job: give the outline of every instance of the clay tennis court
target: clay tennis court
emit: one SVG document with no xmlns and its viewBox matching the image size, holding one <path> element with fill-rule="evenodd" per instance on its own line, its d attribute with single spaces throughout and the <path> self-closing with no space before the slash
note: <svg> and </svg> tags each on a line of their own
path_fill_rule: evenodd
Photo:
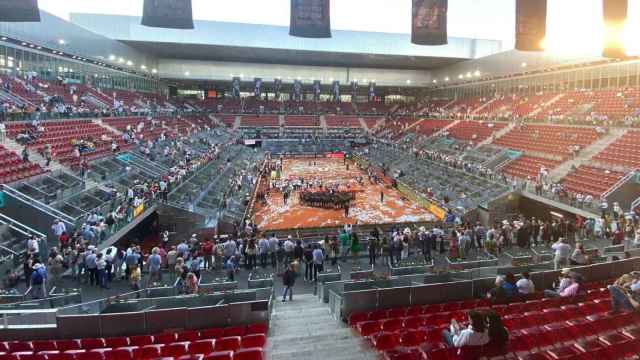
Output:
<svg viewBox="0 0 640 360">
<path fill-rule="evenodd" d="M 403 197 L 399 191 L 380 184 L 373 184 L 368 180 L 366 172 L 361 170 L 352 162 L 348 161 L 349 169 L 348 171 L 343 159 L 329 158 L 312 159 L 300 158 L 290 158 L 284 160 L 282 178 L 296 178 L 303 177 L 307 181 L 319 179 L 326 185 L 339 183 L 341 189 L 347 189 L 356 191 L 356 200 L 351 205 L 348 218 L 344 216 L 344 210 L 338 209 L 326 209 L 301 205 L 299 201 L 297 192 L 293 192 L 285 206 L 281 192 L 276 190 L 269 191 L 266 196 L 266 206 L 257 201 L 254 207 L 255 220 L 261 230 L 267 230 L 335 226 L 347 223 L 370 224 L 401 222 L 413 222 L 433 220 L 434 216 L 416 203 Z M 380 202 L 380 190 L 384 191 L 384 203 Z M 358 176 L 362 177 L 364 185 L 360 185 L 356 179 Z M 269 179 L 263 179 L 261 184 L 266 188 Z"/>
</svg>

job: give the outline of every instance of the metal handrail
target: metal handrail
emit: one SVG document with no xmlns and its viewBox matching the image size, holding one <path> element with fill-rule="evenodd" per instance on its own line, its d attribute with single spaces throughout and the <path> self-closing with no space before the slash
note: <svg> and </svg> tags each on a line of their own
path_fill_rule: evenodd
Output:
<svg viewBox="0 0 640 360">
<path fill-rule="evenodd" d="M 4 191 L 9 194 L 24 202 L 30 203 L 31 205 L 35 205 L 44 212 L 65 222 L 71 226 L 75 226 L 75 219 L 64 213 L 54 208 L 28 196 L 9 186 L 5 184 L 3 184 Z"/>
<path fill-rule="evenodd" d="M 617 190 L 628 181 L 631 177 L 635 176 L 636 172 L 635 171 L 631 171 L 624 176 L 617 182 L 608 190 L 604 193 L 603 192 L 602 197 L 606 199 L 607 197 Z"/>
<path fill-rule="evenodd" d="M 5 215 L 0 213 L 0 222 L 7 222 L 14 229 L 24 234 L 24 235 L 28 235 L 29 232 L 34 234 L 44 239 L 45 235 L 38 231 L 11 218 Z M 24 230 L 20 228 L 24 228 L 28 231 L 24 231 Z"/>
</svg>

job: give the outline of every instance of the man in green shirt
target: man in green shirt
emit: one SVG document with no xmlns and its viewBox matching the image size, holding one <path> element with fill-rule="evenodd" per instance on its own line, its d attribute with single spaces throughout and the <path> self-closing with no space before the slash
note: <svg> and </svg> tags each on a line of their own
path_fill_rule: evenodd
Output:
<svg viewBox="0 0 640 360">
<path fill-rule="evenodd" d="M 346 261 L 345 260 L 350 250 L 350 237 L 348 233 L 344 230 L 341 230 L 339 237 L 341 245 L 342 253 L 342 261 Z"/>
</svg>

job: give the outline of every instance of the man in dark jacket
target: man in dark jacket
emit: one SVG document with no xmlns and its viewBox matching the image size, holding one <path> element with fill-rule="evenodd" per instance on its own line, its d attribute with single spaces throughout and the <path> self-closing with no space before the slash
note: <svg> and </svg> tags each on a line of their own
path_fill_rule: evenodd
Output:
<svg viewBox="0 0 640 360">
<path fill-rule="evenodd" d="M 287 268 L 283 274 L 283 283 L 284 289 L 282 302 L 286 302 L 286 298 L 287 292 L 289 295 L 289 301 L 292 301 L 292 290 L 295 283 L 296 274 L 294 268 L 293 264 L 289 264 L 288 268 Z"/>
</svg>

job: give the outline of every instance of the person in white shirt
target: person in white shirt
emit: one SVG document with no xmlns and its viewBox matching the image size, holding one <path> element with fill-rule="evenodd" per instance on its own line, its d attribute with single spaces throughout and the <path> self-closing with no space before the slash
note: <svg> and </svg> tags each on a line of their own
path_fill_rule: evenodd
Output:
<svg viewBox="0 0 640 360">
<path fill-rule="evenodd" d="M 289 263 L 293 261 L 293 253 L 295 246 L 294 242 L 292 241 L 292 237 L 290 234 L 287 239 L 284 243 L 284 248 L 287 260 L 285 262 Z"/>
<path fill-rule="evenodd" d="M 566 242 L 565 238 L 561 238 L 550 247 L 554 250 L 554 270 L 557 270 L 563 266 L 567 266 L 569 262 L 569 258 L 571 254 L 571 247 Z"/>
<path fill-rule="evenodd" d="M 531 294 L 535 292 L 535 287 L 534 283 L 530 280 L 530 275 L 527 271 L 522 273 L 522 278 L 516 282 L 516 286 L 518 290 L 519 293 L 523 295 Z"/>
<path fill-rule="evenodd" d="M 465 329 L 461 330 L 459 325 L 455 320 L 452 320 L 449 330 L 444 330 L 442 334 L 444 342 L 449 346 L 459 348 L 465 346 L 479 346 L 487 344 L 489 340 L 488 332 L 486 328 L 485 316 L 480 312 L 471 310 L 468 315 L 470 325 Z"/>
</svg>

